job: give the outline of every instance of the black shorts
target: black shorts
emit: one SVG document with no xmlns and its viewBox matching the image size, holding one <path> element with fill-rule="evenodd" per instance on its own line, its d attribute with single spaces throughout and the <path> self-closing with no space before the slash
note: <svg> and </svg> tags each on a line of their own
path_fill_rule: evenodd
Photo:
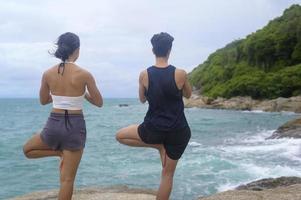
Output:
<svg viewBox="0 0 301 200">
<path fill-rule="evenodd" d="M 142 141 L 147 144 L 163 144 L 165 148 L 167 154 L 170 159 L 176 160 L 180 159 L 180 158 L 184 152 L 189 141 L 191 136 L 191 132 L 189 126 L 185 127 L 185 128 L 173 131 L 156 131 L 152 130 L 143 123 L 138 126 L 138 133 Z"/>
</svg>

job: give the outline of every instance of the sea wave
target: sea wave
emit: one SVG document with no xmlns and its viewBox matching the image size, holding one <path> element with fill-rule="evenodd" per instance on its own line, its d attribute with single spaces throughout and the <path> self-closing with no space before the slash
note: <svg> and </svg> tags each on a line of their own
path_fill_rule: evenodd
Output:
<svg viewBox="0 0 301 200">
<path fill-rule="evenodd" d="M 244 163 L 240 166 L 244 169 L 248 171 L 253 178 L 254 176 L 254 180 L 264 178 L 274 178 L 282 176 L 301 176 L 301 170 L 297 169 L 299 168 L 294 168 L 287 165 L 276 165 L 272 167 L 267 167 L 252 163 Z"/>
<path fill-rule="evenodd" d="M 270 113 L 262 110 L 261 110 L 245 110 L 241 112 L 246 113 Z"/>
<path fill-rule="evenodd" d="M 221 192 L 234 189 L 240 185 L 242 185 L 258 180 L 266 178 L 275 178 L 283 176 L 301 176 L 301 170 L 298 169 L 300 168 L 294 168 L 287 165 L 282 165 L 268 166 L 270 167 L 263 166 L 253 163 L 241 163 L 238 168 L 237 171 L 244 171 L 248 173 L 249 177 L 248 179 L 244 179 L 243 181 L 237 180 L 230 178 L 224 183 L 218 184 L 216 188 L 219 192 Z"/>
<path fill-rule="evenodd" d="M 224 192 L 222 191 L 232 190 L 239 186 L 241 184 L 226 182 L 228 183 L 221 184 L 220 183 L 217 187 L 218 192 Z"/>
<path fill-rule="evenodd" d="M 187 144 L 192 147 L 198 147 L 202 146 L 202 144 L 194 141 L 190 142 Z"/>
</svg>

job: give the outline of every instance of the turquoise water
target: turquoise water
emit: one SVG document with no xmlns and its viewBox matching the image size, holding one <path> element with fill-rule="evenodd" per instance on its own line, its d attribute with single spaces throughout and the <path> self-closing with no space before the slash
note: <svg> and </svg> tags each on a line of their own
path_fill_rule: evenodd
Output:
<svg viewBox="0 0 301 200">
<path fill-rule="evenodd" d="M 293 139 L 269 140 L 265 142 L 264 138 L 270 135 L 281 124 L 298 116 L 291 113 L 273 113 L 213 110 L 192 108 L 184 110 L 192 131 L 192 138 L 183 156 L 178 165 L 175 177 L 172 199 L 179 200 L 190 200 L 202 195 L 208 195 L 234 187 L 240 184 L 260 178 L 292 175 L 301 177 L 301 159 L 300 150 L 301 140 Z M 130 187 L 156 189 L 159 183 L 161 167 L 158 154 L 155 150 L 143 148 L 131 148 L 120 144 L 115 141 L 115 132 L 120 128 L 127 125 L 141 122 L 147 109 L 147 105 L 142 105 L 135 99 L 106 99 L 104 107 L 100 109 L 89 105 L 85 105 L 85 114 L 88 134 L 85 152 L 78 173 L 75 187 L 126 185 Z M 42 129 L 50 111 L 50 106 L 40 106 L 37 99 L 0 99 L 0 135 L 0 200 L 34 191 L 58 188 L 58 158 L 48 158 L 29 160 L 24 157 L 22 151 L 22 144 L 36 131 Z M 128 103 L 130 107 L 118 107 L 119 103 Z"/>
</svg>

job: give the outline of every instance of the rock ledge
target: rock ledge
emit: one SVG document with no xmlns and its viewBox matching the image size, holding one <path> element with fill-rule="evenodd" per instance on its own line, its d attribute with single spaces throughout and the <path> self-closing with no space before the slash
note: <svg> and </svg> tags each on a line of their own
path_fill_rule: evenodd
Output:
<svg viewBox="0 0 301 200">
<path fill-rule="evenodd" d="M 280 97 L 276 99 L 268 100 L 255 100 L 250 97 L 234 97 L 229 99 L 221 98 L 213 99 L 203 96 L 199 95 L 194 92 L 191 98 L 187 99 L 184 98 L 184 104 L 186 108 L 195 107 L 213 109 L 220 109 L 243 110 L 260 110 L 268 112 L 276 112 L 285 111 L 290 112 L 301 113 L 301 96 L 297 96 L 288 98 L 284 98 Z"/>
<path fill-rule="evenodd" d="M 155 191 L 143 189 L 131 189 L 126 186 L 114 186 L 116 187 L 104 188 L 92 187 L 75 190 L 72 200 L 129 200 L 133 199 L 146 200 L 154 200 L 155 198 Z M 58 190 L 50 190 L 48 191 L 41 191 L 32 193 L 18 197 L 10 199 L 11 200 L 57 200 L 57 198 Z"/>
<path fill-rule="evenodd" d="M 301 118 L 297 119 L 295 119 L 288 122 L 279 127 L 271 136 L 266 139 L 271 139 L 288 138 L 301 138 Z"/>
<path fill-rule="evenodd" d="M 223 192 L 207 197 L 199 198 L 199 200 L 301 200 L 301 178 L 295 177 L 281 177 L 275 179 L 271 178 L 267 179 L 263 179 L 249 183 L 249 184 L 239 186 L 236 190 L 232 190 Z"/>
</svg>

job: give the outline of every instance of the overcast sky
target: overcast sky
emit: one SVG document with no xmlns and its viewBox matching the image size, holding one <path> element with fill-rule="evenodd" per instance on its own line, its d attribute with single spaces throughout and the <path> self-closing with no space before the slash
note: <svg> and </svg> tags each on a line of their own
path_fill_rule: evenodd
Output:
<svg viewBox="0 0 301 200">
<path fill-rule="evenodd" d="M 171 58 L 170 62 L 176 66 L 190 71 L 196 66 L 206 60 L 209 54 L 222 47 L 233 40 L 242 38 L 267 24 L 269 20 L 281 15 L 284 10 L 294 3 L 301 3 L 301 0 L 166 0 L 87 0 L 83 1 L 67 0 L 28 0 L 24 1 L 16 0 L 0 0 L 0 97 L 38 97 L 41 76 L 43 71 L 60 61 L 48 54 L 57 38 L 61 34 L 68 31 L 78 34 L 81 40 L 81 54 L 77 63 L 92 72 L 104 97 L 137 97 L 138 83 L 138 76 L 141 70 L 153 64 L 154 60 L 151 50 L 150 39 L 154 33 L 167 32 L 175 37 Z"/>
</svg>

